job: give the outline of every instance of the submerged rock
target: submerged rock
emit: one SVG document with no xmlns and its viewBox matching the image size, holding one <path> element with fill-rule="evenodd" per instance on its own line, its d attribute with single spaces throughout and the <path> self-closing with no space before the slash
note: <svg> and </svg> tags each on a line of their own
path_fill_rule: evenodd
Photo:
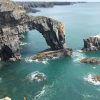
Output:
<svg viewBox="0 0 100 100">
<path fill-rule="evenodd" d="M 100 50 L 100 35 L 95 35 L 97 36 L 92 36 L 86 39 L 84 39 L 84 47 L 81 49 L 84 51 L 93 51 Z"/>
<path fill-rule="evenodd" d="M 67 56 L 71 56 L 72 54 L 72 49 L 67 48 L 65 49 L 64 49 L 52 51 L 48 50 L 50 51 L 45 51 L 41 52 L 36 55 L 30 58 L 33 60 L 37 60 L 37 59 L 41 61 L 41 60 L 46 59 L 53 59 L 55 57 L 59 58 L 62 57 Z"/>
<path fill-rule="evenodd" d="M 82 63 L 91 63 L 96 64 L 100 63 L 100 59 L 98 58 L 84 58 L 79 61 Z"/>
<path fill-rule="evenodd" d="M 43 73 L 36 71 L 32 73 L 27 76 L 27 78 L 28 80 L 38 82 L 47 80 L 46 79 L 46 75 Z"/>
</svg>

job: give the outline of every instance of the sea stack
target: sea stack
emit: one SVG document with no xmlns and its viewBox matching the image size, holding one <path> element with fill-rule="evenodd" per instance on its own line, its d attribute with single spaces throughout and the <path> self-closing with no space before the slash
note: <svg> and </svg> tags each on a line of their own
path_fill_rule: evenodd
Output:
<svg viewBox="0 0 100 100">
<path fill-rule="evenodd" d="M 93 51 L 100 50 L 100 35 L 95 35 L 97 36 L 92 36 L 86 39 L 84 39 L 84 47 L 81 49 L 84 51 Z"/>
</svg>

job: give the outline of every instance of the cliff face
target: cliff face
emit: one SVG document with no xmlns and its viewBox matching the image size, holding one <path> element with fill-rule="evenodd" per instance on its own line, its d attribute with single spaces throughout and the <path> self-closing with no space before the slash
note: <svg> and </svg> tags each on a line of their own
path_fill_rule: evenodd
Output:
<svg viewBox="0 0 100 100">
<path fill-rule="evenodd" d="M 93 51 L 100 50 L 100 35 L 95 35 L 97 36 L 92 36 L 86 39 L 84 39 L 84 47 L 81 49 L 84 51 Z"/>
<path fill-rule="evenodd" d="M 57 21 L 50 18 L 44 17 L 43 16 L 39 17 L 31 17 L 27 15 L 26 14 L 25 10 L 20 6 L 19 7 L 16 3 L 9 1 L 11 0 L 0 0 L 0 56 L 2 60 L 10 60 L 8 59 L 15 58 L 12 60 L 20 59 L 21 53 L 20 55 L 20 50 L 19 45 L 21 38 L 25 37 L 24 36 L 23 33 L 28 31 L 34 29 L 38 30 L 42 34 L 45 39 L 47 43 L 51 48 L 53 50 L 57 50 L 66 48 L 65 43 L 64 27 L 63 23 Z"/>
<path fill-rule="evenodd" d="M 16 59 L 18 58 L 19 60 L 20 55 L 20 51 L 19 47 L 20 39 L 21 38 L 23 37 L 23 33 L 28 30 L 27 25 L 27 19 L 25 15 L 25 10 L 21 7 L 17 5 L 9 0 L 0 0 L 0 55 L 2 60 L 8 60 L 9 58 L 16 57 Z"/>
</svg>

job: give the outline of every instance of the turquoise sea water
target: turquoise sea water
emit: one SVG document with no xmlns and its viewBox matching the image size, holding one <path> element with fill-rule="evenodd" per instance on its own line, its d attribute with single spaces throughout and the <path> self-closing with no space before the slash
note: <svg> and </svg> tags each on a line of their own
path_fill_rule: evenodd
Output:
<svg viewBox="0 0 100 100">
<path fill-rule="evenodd" d="M 83 47 L 83 38 L 90 37 L 88 36 L 96 35 L 100 33 L 100 3 L 86 3 L 82 4 L 77 4 L 69 6 L 56 6 L 53 8 L 38 8 L 42 11 L 35 14 L 29 14 L 36 16 L 36 15 L 47 16 L 56 19 L 65 23 L 66 42 L 68 46 L 69 47 L 73 49 L 73 53 L 72 57 L 68 57 L 64 58 L 49 60 L 47 61 L 45 60 L 41 62 L 32 62 L 27 58 L 29 57 L 36 54 L 38 52 L 47 48 L 49 48 L 48 47 L 44 39 L 40 33 L 35 30 L 25 33 L 25 40 L 22 42 L 27 44 L 23 46 L 21 46 L 21 50 L 23 58 L 22 61 L 7 63 L 1 62 L 0 65 L 0 98 L 7 96 L 11 97 L 12 99 L 13 100 L 24 100 L 24 96 L 25 97 L 29 100 L 100 100 L 100 83 L 98 82 L 92 82 L 91 79 L 91 75 L 100 75 L 100 65 L 82 64 L 78 61 L 83 57 L 99 57 L 100 51 L 94 52 L 83 53 L 79 50 Z M 31 79 L 36 71 L 37 71 L 44 74 L 45 75 L 47 80 L 43 82 L 35 82 L 31 80 Z"/>
</svg>

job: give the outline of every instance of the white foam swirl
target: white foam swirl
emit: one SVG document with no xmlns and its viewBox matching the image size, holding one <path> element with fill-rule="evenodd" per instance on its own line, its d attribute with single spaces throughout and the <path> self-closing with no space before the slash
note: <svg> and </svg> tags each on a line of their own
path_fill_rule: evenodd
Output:
<svg viewBox="0 0 100 100">
<path fill-rule="evenodd" d="M 82 59 L 85 58 L 85 55 L 83 54 L 81 50 L 78 50 L 72 53 L 74 54 L 72 55 L 74 62 L 78 62 Z"/>
<path fill-rule="evenodd" d="M 26 78 L 31 81 L 37 81 L 38 82 L 46 80 L 46 75 L 45 74 L 38 71 L 34 71 L 36 72 L 31 72 L 33 73 L 28 74 Z"/>
<path fill-rule="evenodd" d="M 44 86 L 41 91 L 40 90 L 36 96 L 35 96 L 34 100 L 37 100 L 38 99 L 45 94 L 46 88 L 45 86 Z"/>
<path fill-rule="evenodd" d="M 96 85 L 100 85 L 100 81 L 96 80 L 93 79 L 93 76 L 95 75 L 89 74 L 88 76 L 84 77 L 84 80 L 90 83 L 91 84 Z"/>
</svg>

